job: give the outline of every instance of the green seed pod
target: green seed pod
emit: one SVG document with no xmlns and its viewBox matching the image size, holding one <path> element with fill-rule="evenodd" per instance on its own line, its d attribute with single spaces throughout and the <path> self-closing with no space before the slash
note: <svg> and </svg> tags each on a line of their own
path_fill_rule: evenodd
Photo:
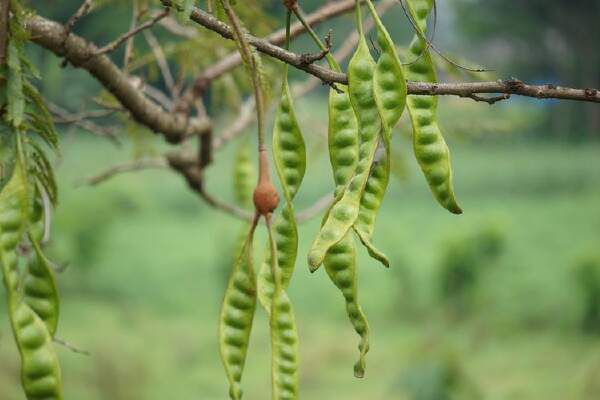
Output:
<svg viewBox="0 0 600 400">
<path fill-rule="evenodd" d="M 247 353 L 256 305 L 256 279 L 252 265 L 252 242 L 254 226 L 252 227 L 236 261 L 228 283 L 221 309 L 219 327 L 219 336 L 220 354 L 230 386 L 229 393 L 231 400 L 238 400 L 242 399 L 242 391 L 240 386 Z"/>
<path fill-rule="evenodd" d="M 396 52 L 395 46 L 389 34 L 379 17 L 375 8 L 370 0 L 366 2 L 375 23 L 378 43 L 381 50 L 374 74 L 374 97 L 382 118 L 383 126 L 381 136 L 384 152 L 379 160 L 372 165 L 370 175 L 361 199 L 359 213 L 354 229 L 371 256 L 381 262 L 384 266 L 389 267 L 389 261 L 383 253 L 375 248 L 371 242 L 375 221 L 380 208 L 389 182 L 390 170 L 390 142 L 391 130 L 398 122 L 405 108 L 407 91 L 406 84 L 400 61 Z"/>
<path fill-rule="evenodd" d="M 357 119 L 360 135 L 359 158 L 354 175 L 336 203 L 331 208 L 309 252 L 308 261 L 310 269 L 314 272 L 322 263 L 327 251 L 344 237 L 356 221 L 359 212 L 360 200 L 370 174 L 370 169 L 379 140 L 379 135 L 383 126 L 375 99 L 373 80 L 376 65 L 369 51 L 368 46 L 361 27 L 361 35 L 357 49 L 349 64 L 348 70 L 349 84 L 349 97 Z M 357 5 L 357 18 L 360 24 L 360 10 Z"/>
<path fill-rule="evenodd" d="M 277 400 L 296 400 L 298 396 L 298 338 L 295 320 L 292 305 L 286 293 L 281 287 L 277 287 L 274 291 L 270 318 L 272 356 L 272 399 Z"/>
<path fill-rule="evenodd" d="M 0 194 L 0 261 L 2 265 L 3 279 L 7 292 L 9 317 L 15 339 L 21 358 L 21 378 L 24 391 L 28 399 L 39 399 L 62 400 L 62 396 L 60 368 L 48 327 L 23 299 L 19 289 L 19 275 L 16 248 L 21 240 L 30 208 L 26 170 L 21 159 L 16 165 L 12 177 Z"/>
<path fill-rule="evenodd" d="M 355 330 L 361 338 L 358 348 L 361 356 L 354 366 L 354 372 L 355 376 L 360 378 L 364 376 L 365 367 L 366 363 L 365 358 L 369 348 L 369 326 L 366 318 L 358 302 L 357 295 L 357 279 L 355 245 L 352 235 L 347 234 L 342 240 L 330 248 L 324 260 L 324 266 L 332 282 L 340 289 L 345 300 L 347 313 L 352 324 Z"/>
<path fill-rule="evenodd" d="M 331 89 L 329 96 L 329 121 L 328 140 L 330 160 L 332 167 L 335 186 L 334 197 L 339 201 L 355 173 L 359 158 L 359 146 L 358 123 L 346 86 L 338 85 L 337 90 Z M 338 243 L 329 248 L 323 261 L 324 266 L 328 275 L 332 281 L 340 290 L 345 299 L 348 316 L 355 330 L 361 338 L 359 346 L 360 357 L 354 367 L 354 375 L 363 378 L 366 364 L 366 354 L 369 348 L 369 329 L 367 320 L 358 303 L 357 290 L 355 244 L 351 234 L 347 232 Z M 340 71 L 340 67 L 333 58 L 327 57 L 331 70 Z M 320 48 L 324 47 L 317 35 L 305 24 L 311 35 Z M 324 222 L 328 219 L 329 209 L 324 218 Z M 301 14 L 299 19 L 304 20 Z"/>
<path fill-rule="evenodd" d="M 457 202 L 454 193 L 451 163 L 449 150 L 437 123 L 437 96 L 418 96 L 412 95 L 407 97 L 407 106 L 413 126 L 413 145 L 416 158 L 428 182 L 434 196 L 440 204 L 451 212 L 460 215 L 462 211 Z M 433 6 L 433 0 L 407 0 L 408 8 L 410 13 L 417 24 L 419 31 L 415 36 L 410 44 L 408 53 L 415 61 L 404 67 L 406 79 L 412 81 L 437 82 L 434 66 L 425 38 L 425 33 L 427 22 L 427 17 Z"/>
</svg>

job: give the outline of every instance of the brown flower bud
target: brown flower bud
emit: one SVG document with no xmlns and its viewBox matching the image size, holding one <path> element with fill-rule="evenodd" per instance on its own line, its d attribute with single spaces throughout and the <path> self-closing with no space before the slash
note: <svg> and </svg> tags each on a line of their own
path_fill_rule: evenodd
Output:
<svg viewBox="0 0 600 400">
<path fill-rule="evenodd" d="M 279 196 L 276 189 L 269 178 L 267 152 L 263 147 L 259 152 L 259 164 L 260 168 L 259 175 L 259 180 L 253 195 L 253 199 L 256 211 L 260 215 L 265 216 L 274 211 L 277 207 L 279 203 Z"/>
<path fill-rule="evenodd" d="M 255 190 L 253 195 L 253 199 L 256 211 L 261 215 L 265 216 L 268 214 L 273 212 L 277 207 L 279 203 L 279 196 L 274 186 L 271 182 L 267 181 L 263 181 L 258 184 Z"/>
</svg>

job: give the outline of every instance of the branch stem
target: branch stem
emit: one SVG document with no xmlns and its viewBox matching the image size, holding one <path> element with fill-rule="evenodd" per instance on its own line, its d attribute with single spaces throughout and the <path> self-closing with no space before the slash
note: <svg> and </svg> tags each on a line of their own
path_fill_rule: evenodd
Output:
<svg viewBox="0 0 600 400">
<path fill-rule="evenodd" d="M 437 96 L 442 95 L 451 95 L 472 98 L 472 94 L 509 94 L 544 99 L 550 98 L 600 103 L 600 90 L 593 88 L 578 88 L 562 87 L 554 85 L 529 85 L 517 79 L 510 79 L 488 82 L 462 83 L 441 83 L 411 82 L 407 83 L 408 94 Z M 288 51 L 264 39 L 260 39 L 247 33 L 245 37 L 248 43 L 264 54 L 280 60 L 317 77 L 327 84 L 339 83 L 344 84 L 348 83 L 347 75 L 315 64 L 307 64 L 305 58 L 300 54 Z M 191 15 L 192 20 L 208 29 L 213 31 L 228 39 L 233 39 L 233 34 L 231 28 L 211 15 L 195 7 Z M 160 0 L 164 5 L 171 6 L 171 0 Z"/>
</svg>

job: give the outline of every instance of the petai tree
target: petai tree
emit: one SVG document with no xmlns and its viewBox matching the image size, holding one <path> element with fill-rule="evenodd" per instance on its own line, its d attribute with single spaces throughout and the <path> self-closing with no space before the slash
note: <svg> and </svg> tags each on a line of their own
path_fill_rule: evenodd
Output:
<svg viewBox="0 0 600 400">
<path fill-rule="evenodd" d="M 356 253 L 361 246 L 377 261 L 389 268 L 389 259 L 373 242 L 374 224 L 389 184 L 391 158 L 390 139 L 405 110 L 412 125 L 413 151 L 436 202 L 453 214 L 463 213 L 453 187 L 450 151 L 437 121 L 438 96 L 455 96 L 490 104 L 517 96 L 590 103 L 589 108 L 600 104 L 600 92 L 596 89 L 527 84 L 517 79 L 447 83 L 437 82 L 436 66 L 453 62 L 436 47 L 433 37 L 435 0 L 339 0 L 323 2 L 235 0 L 134 0 L 127 2 L 92 0 L 51 7 L 22 0 L 0 0 L 0 129 L 2 152 L 0 206 L 0 260 L 12 332 L 21 357 L 22 387 L 28 399 L 63 399 L 61 372 L 54 346 L 59 313 L 59 299 L 53 263 L 43 254 L 50 234 L 50 212 L 57 204 L 59 183 L 54 178 L 52 159 L 60 144 L 54 123 L 73 124 L 115 142 L 124 139 L 115 132 L 125 129 L 134 142 L 146 130 L 162 136 L 173 149 L 160 157 L 138 158 L 127 164 L 114 166 L 89 181 L 96 184 L 121 172 L 165 167 L 182 176 L 192 191 L 211 207 L 239 218 L 244 222 L 218 322 L 221 355 L 232 399 L 242 398 L 242 376 L 257 303 L 268 313 L 272 354 L 272 398 L 298 399 L 298 337 L 292 302 L 286 291 L 298 260 L 298 222 L 319 216 L 323 219 L 306 259 L 311 272 L 323 267 L 344 298 L 348 317 L 360 339 L 354 376 L 364 377 L 369 346 L 369 323 L 359 304 Z M 307 148 L 293 101 L 316 88 L 321 83 L 328 86 L 328 145 L 333 181 L 330 192 L 308 209 L 296 212 L 293 201 L 306 172 Z M 32 63 L 32 48 L 40 55 L 51 53 L 61 58 L 63 68 L 82 70 L 103 88 L 94 100 L 98 108 L 72 113 L 44 98 L 38 87 L 46 78 Z M 213 155 L 246 131 L 255 121 L 258 146 L 255 151 L 242 140 L 236 155 L 234 169 L 235 204 L 225 202 L 205 188 L 205 172 L 213 163 Z M 380 16 L 394 7 L 402 8 L 413 37 L 407 44 L 390 34 Z M 355 28 L 338 44 L 330 33 L 321 39 L 312 27 L 326 24 L 343 14 L 354 14 Z M 256 269 L 253 264 L 254 232 L 263 221 L 268 233 L 265 254 Z M 112 16 L 114 23 L 101 34 L 85 31 L 85 20 L 98 13 Z M 294 39 L 305 33 L 314 41 L 313 53 L 294 52 Z M 237 117 L 223 129 L 214 128 L 220 108 Z M 289 83 L 290 65 L 307 78 L 300 83 Z M 275 109 L 272 133 L 266 131 L 270 105 Z M 99 118 L 109 119 L 113 127 L 93 121 Z M 255 163 L 258 167 L 258 181 L 253 181 Z M 306 15 L 302 9 L 308 5 L 313 10 Z M 474 74 L 483 70 L 466 68 Z"/>
</svg>

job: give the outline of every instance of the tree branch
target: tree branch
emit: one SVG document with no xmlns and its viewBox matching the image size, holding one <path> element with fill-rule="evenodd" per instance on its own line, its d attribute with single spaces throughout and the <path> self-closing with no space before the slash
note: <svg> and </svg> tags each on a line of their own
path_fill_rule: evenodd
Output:
<svg viewBox="0 0 600 400">
<path fill-rule="evenodd" d="M 540 85 L 529 85 L 517 79 L 511 78 L 512 79 L 487 82 L 461 83 L 434 83 L 412 82 L 408 82 L 408 90 L 409 94 L 420 95 L 434 95 L 439 96 L 452 95 L 461 97 L 472 98 L 474 94 L 496 94 L 517 95 L 542 99 L 556 99 L 580 101 L 600 103 L 600 90 L 590 88 L 582 89 L 557 86 L 552 84 Z"/>
<path fill-rule="evenodd" d="M 105 54 L 113 51 L 129 39 L 138 33 L 153 26 L 160 20 L 168 15 L 170 10 L 167 7 L 162 13 L 158 14 L 151 19 L 125 33 L 115 40 L 99 49 L 94 53 L 93 57 Z"/>
<path fill-rule="evenodd" d="M 64 27 L 56 22 L 37 16 L 31 16 L 25 21 L 26 29 L 30 32 L 32 41 L 60 56 L 65 57 L 73 66 L 85 69 L 97 79 L 131 114 L 136 121 L 154 131 L 163 135 L 168 142 L 175 143 L 183 141 L 186 137 L 203 134 L 210 129 L 210 121 L 205 118 L 199 118 L 189 119 L 184 116 L 167 112 L 144 96 L 140 89 L 133 85 L 129 76 L 125 74 L 106 56 L 90 57 L 98 51 L 95 45 L 74 34 L 67 35 Z"/>
<path fill-rule="evenodd" d="M 600 103 L 600 90 L 591 88 L 583 89 L 556 86 L 551 84 L 545 85 L 528 85 L 517 79 L 510 79 L 493 82 L 459 83 L 442 83 L 408 82 L 408 94 L 417 95 L 430 95 L 435 96 L 446 95 L 473 98 L 472 94 L 510 94 L 545 99 L 549 98 Z M 319 78 L 325 83 L 330 84 L 336 83 L 347 84 L 348 79 L 346 74 L 333 71 L 315 64 L 307 64 L 305 59 L 302 55 L 289 51 L 277 46 L 265 39 L 260 39 L 249 34 L 245 34 L 247 42 L 261 52 L 295 67 Z M 195 7 L 191 14 L 190 19 L 206 28 L 215 32 L 227 39 L 233 39 L 233 34 L 231 28 L 211 15 Z M 172 0 L 160 0 L 164 6 L 173 6 Z"/>
</svg>

